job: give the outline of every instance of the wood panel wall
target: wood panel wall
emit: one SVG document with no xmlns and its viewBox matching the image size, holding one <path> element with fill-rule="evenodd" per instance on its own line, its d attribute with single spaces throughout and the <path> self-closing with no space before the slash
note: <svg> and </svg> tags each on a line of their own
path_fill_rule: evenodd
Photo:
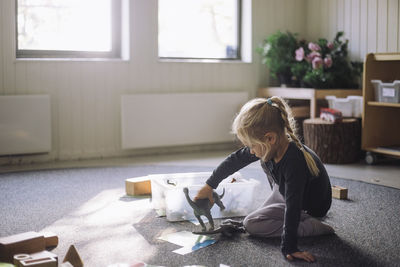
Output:
<svg viewBox="0 0 400 267">
<path fill-rule="evenodd" d="M 308 40 L 316 40 L 321 37 L 329 39 L 333 39 L 337 31 L 345 31 L 345 38 L 349 40 L 349 48 L 351 59 L 356 60 L 364 61 L 367 53 L 376 52 L 396 52 L 400 51 L 400 29 L 399 25 L 400 9 L 399 0 L 306 0 L 307 4 L 306 35 Z"/>
<path fill-rule="evenodd" d="M 250 96 L 255 96 L 257 87 L 268 84 L 267 69 L 260 64 L 259 55 L 254 52 L 259 43 L 269 34 L 279 29 L 297 32 L 304 34 L 306 0 L 252 0 L 252 63 L 203 63 L 159 62 L 157 55 L 157 0 L 132 0 L 129 7 L 130 59 L 126 61 L 59 61 L 15 60 L 15 0 L 0 0 L 0 95 L 27 94 L 47 94 L 51 95 L 52 141 L 52 152 L 47 155 L 0 157 L 0 164 L 13 164 L 55 160 L 65 160 L 119 156 L 135 154 L 135 151 L 125 151 L 121 149 L 120 96 L 124 94 L 147 93 L 212 92 L 223 92 L 248 91 Z"/>
<path fill-rule="evenodd" d="M 320 37 L 332 39 L 337 31 L 343 30 L 349 42 L 350 57 L 354 60 L 363 60 L 367 52 L 400 52 L 399 0 L 252 0 L 252 63 L 195 63 L 159 62 L 157 58 L 157 0 L 138 0 L 130 1 L 129 13 L 130 17 L 130 61 L 55 61 L 15 60 L 15 0 L 1 0 L 0 5 L 0 95 L 49 93 L 52 100 L 52 152 L 48 155 L 13 157 L 1 157 L 0 163 L 32 162 L 41 161 L 129 155 L 135 151 L 121 151 L 120 108 L 120 94 L 152 93 L 248 91 L 250 96 L 254 96 L 257 88 L 268 84 L 267 69 L 260 64 L 260 57 L 253 51 L 267 35 L 279 29 L 297 32 L 308 40 L 315 40 Z"/>
<path fill-rule="evenodd" d="M 250 96 L 254 96 L 257 88 L 268 84 L 267 69 L 260 64 L 260 58 L 254 51 L 258 44 L 269 34 L 279 29 L 297 32 L 308 40 L 315 40 L 320 37 L 332 39 L 337 31 L 343 30 L 349 42 L 350 57 L 354 60 L 363 60 L 367 52 L 400 52 L 399 0 L 252 0 L 252 63 L 195 63 L 159 62 L 157 58 L 157 0 L 140 0 L 130 1 L 130 61 L 55 61 L 15 60 L 15 0 L 1 0 L 0 5 L 0 95 L 48 93 L 52 99 L 52 152 L 47 155 L 0 158 L 0 163 L 28 162 L 128 155 L 135 151 L 121 151 L 120 108 L 120 94 L 152 93 L 249 91 Z"/>
</svg>

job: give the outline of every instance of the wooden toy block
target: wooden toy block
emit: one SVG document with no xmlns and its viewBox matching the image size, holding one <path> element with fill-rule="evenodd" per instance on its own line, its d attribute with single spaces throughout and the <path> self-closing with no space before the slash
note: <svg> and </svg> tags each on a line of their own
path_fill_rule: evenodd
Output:
<svg viewBox="0 0 400 267">
<path fill-rule="evenodd" d="M 59 265 L 58 264 L 58 256 L 50 251 L 45 250 L 43 251 L 31 254 L 18 254 L 14 255 L 14 263 L 17 267 L 32 266 L 43 266 L 38 263 L 43 264 L 40 260 L 42 260 L 48 265 L 42 265 L 45 266 L 52 266 L 54 265 L 54 261 L 55 259 L 56 264 L 55 266 Z M 54 260 L 50 260 L 50 259 L 54 259 Z"/>
<path fill-rule="evenodd" d="M 71 263 L 67 261 L 67 262 L 62 263 L 60 266 L 61 267 L 74 267 Z"/>
<path fill-rule="evenodd" d="M 32 231 L 31 232 L 27 232 L 15 235 L 0 238 L 0 261 L 5 262 L 13 263 L 13 256 L 16 254 L 26 253 L 27 254 L 38 252 L 45 250 L 45 239 L 43 235 Z"/>
<path fill-rule="evenodd" d="M 149 178 L 145 176 L 146 177 L 140 177 L 130 178 L 125 180 L 126 190 L 126 194 L 131 196 L 144 195 L 150 195 L 151 193 L 151 182 Z"/>
<path fill-rule="evenodd" d="M 46 248 L 52 248 L 57 247 L 58 243 L 58 236 L 55 234 L 51 232 L 45 232 L 43 233 L 45 240 L 45 244 Z"/>
<path fill-rule="evenodd" d="M 347 199 L 348 191 L 348 189 L 343 187 L 337 186 L 332 186 L 332 196 L 333 198 L 342 199 Z"/>
<path fill-rule="evenodd" d="M 83 262 L 78 253 L 74 245 L 71 245 L 68 250 L 66 255 L 63 261 L 63 263 L 69 262 L 72 266 L 77 267 L 83 267 Z"/>
<path fill-rule="evenodd" d="M 49 251 L 45 250 L 40 252 L 30 254 L 31 258 L 33 259 L 50 258 L 54 258 L 57 262 L 58 264 L 58 255 L 55 254 Z"/>
<path fill-rule="evenodd" d="M 28 254 L 15 254 L 13 257 L 13 262 L 15 266 L 19 267 L 21 264 L 20 262 L 23 260 L 31 259 L 30 255 Z"/>
<path fill-rule="evenodd" d="M 16 266 L 18 267 L 57 267 L 58 265 L 57 260 L 51 257 L 45 257 L 47 258 L 33 259 L 21 260 L 20 263 L 21 264 Z"/>
</svg>

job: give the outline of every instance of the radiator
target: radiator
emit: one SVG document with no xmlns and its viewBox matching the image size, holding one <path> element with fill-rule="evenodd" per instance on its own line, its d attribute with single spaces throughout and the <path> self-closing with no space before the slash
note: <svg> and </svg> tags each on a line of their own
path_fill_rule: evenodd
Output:
<svg viewBox="0 0 400 267">
<path fill-rule="evenodd" d="M 164 94 L 144 94 L 122 95 L 121 100 L 122 149 L 147 148 L 169 146 L 205 144 L 228 142 L 233 140 L 233 136 L 230 134 L 231 124 L 235 115 L 243 104 L 248 100 L 248 92 L 231 92 L 227 93 L 186 93 Z"/>
<path fill-rule="evenodd" d="M 9 95 L 7 96 L 0 96 L 0 155 L 28 154 L 50 152 L 51 148 L 51 142 L 50 97 L 47 95 Z"/>
</svg>

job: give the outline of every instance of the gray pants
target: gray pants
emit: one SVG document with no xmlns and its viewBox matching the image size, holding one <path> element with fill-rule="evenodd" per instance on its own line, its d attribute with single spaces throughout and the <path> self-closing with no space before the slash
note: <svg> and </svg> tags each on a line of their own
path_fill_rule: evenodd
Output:
<svg viewBox="0 0 400 267">
<path fill-rule="evenodd" d="M 246 230 L 250 235 L 265 237 L 274 237 L 282 235 L 285 209 L 285 201 L 278 189 L 278 184 L 273 184 L 273 191 L 271 195 L 264 203 L 261 207 L 251 213 L 244 219 L 243 223 Z M 298 230 L 298 236 L 313 236 L 333 233 L 335 231 L 330 226 L 321 222 L 317 219 L 307 214 L 302 210 Z"/>
</svg>

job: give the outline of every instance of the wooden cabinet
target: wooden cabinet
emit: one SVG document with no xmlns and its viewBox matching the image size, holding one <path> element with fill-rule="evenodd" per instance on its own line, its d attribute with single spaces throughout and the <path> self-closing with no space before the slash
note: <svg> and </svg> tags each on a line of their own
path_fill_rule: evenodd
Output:
<svg viewBox="0 0 400 267">
<path fill-rule="evenodd" d="M 385 82 L 396 80 L 400 80 L 400 53 L 379 53 L 367 55 L 364 66 L 363 89 L 363 105 L 362 128 L 362 149 L 368 151 L 366 157 L 367 163 L 372 164 L 376 162 L 376 153 L 394 157 L 400 158 L 400 103 L 387 103 L 375 101 L 374 85 L 370 81 L 376 79 Z"/>
</svg>

